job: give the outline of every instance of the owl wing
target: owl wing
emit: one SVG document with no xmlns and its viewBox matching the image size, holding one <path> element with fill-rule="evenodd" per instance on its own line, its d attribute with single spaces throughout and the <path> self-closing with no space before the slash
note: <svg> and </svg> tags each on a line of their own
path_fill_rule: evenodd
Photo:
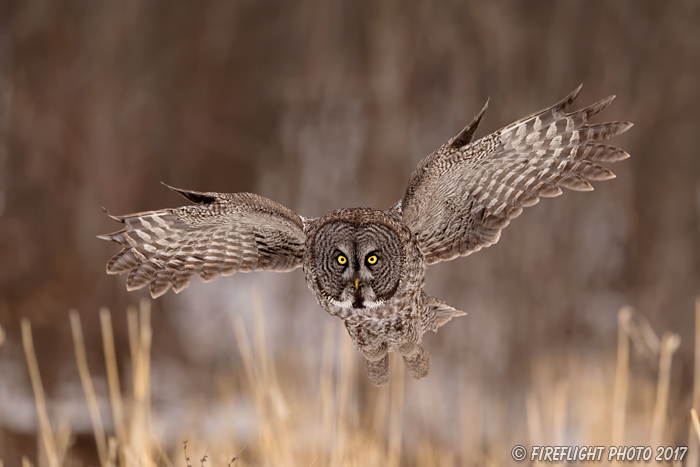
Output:
<svg viewBox="0 0 700 467">
<path fill-rule="evenodd" d="M 405 195 L 392 209 L 399 210 L 404 221 L 415 235 L 428 264 L 464 256 L 497 242 L 503 229 L 527 207 L 536 204 L 541 197 L 555 197 L 562 193 L 561 187 L 579 191 L 589 191 L 593 189 L 589 181 L 613 179 L 614 174 L 597 162 L 616 162 L 630 156 L 616 147 L 600 144 L 600 140 L 620 134 L 631 127 L 632 123 L 616 122 L 589 124 L 588 119 L 610 105 L 614 95 L 581 110 L 565 113 L 580 92 L 580 86 L 554 106 L 522 119 L 472 143 L 473 136 L 489 103 L 463 131 L 420 162 L 410 179 Z"/>
<path fill-rule="evenodd" d="M 106 268 L 108 274 L 120 274 L 128 272 L 127 290 L 135 290 L 150 284 L 150 293 L 155 298 L 165 293 L 171 285 L 176 293 L 187 287 L 196 272 L 204 282 L 212 281 L 218 276 L 260 270 L 289 271 L 302 265 L 305 239 L 303 219 L 292 211 L 269 199 L 251 193 L 235 193 L 231 194 L 195 192 L 169 187 L 196 204 L 177 208 L 138 213 L 124 216 L 109 216 L 125 225 L 124 230 L 98 237 L 119 243 L 124 248 L 109 261 Z"/>
</svg>

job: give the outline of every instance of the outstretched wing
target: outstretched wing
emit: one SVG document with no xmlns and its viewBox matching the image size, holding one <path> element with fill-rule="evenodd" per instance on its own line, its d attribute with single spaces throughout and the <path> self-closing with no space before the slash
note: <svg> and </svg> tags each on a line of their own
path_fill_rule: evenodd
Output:
<svg viewBox="0 0 700 467">
<path fill-rule="evenodd" d="M 588 124 L 588 119 L 610 105 L 613 95 L 581 110 L 569 113 L 565 112 L 579 94 L 580 86 L 556 105 L 518 121 L 473 143 L 472 138 L 487 107 L 458 135 L 423 160 L 412 174 L 406 193 L 393 209 L 400 209 L 403 219 L 417 238 L 428 264 L 469 254 L 497 242 L 502 229 L 526 207 L 536 204 L 541 197 L 559 196 L 562 187 L 580 191 L 589 191 L 593 189 L 589 181 L 606 180 L 616 176 L 597 162 L 616 162 L 630 156 L 626 152 L 597 141 L 622 133 L 631 127 L 632 123 L 620 122 Z"/>
<path fill-rule="evenodd" d="M 128 272 L 127 290 L 135 290 L 150 284 L 150 293 L 155 298 L 165 293 L 171 285 L 176 293 L 187 287 L 196 272 L 206 283 L 218 276 L 260 270 L 289 271 L 302 265 L 305 238 L 303 219 L 287 208 L 266 198 L 250 193 L 221 194 L 196 192 L 169 187 L 196 204 L 178 208 L 138 213 L 124 216 L 109 216 L 126 225 L 123 230 L 99 238 L 113 241 L 123 246 L 122 250 L 107 263 L 107 274 L 120 274 Z"/>
</svg>

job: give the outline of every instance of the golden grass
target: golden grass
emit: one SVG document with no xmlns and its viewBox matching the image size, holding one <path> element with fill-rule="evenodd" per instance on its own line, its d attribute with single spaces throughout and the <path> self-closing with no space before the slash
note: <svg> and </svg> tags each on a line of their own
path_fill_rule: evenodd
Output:
<svg viewBox="0 0 700 467">
<path fill-rule="evenodd" d="M 103 425 L 99 411 L 99 405 L 90 374 L 87 362 L 87 358 L 79 314 L 75 310 L 71 310 L 69 315 L 75 350 L 76 358 L 79 374 L 90 414 L 97 449 L 102 467 L 108 467 L 107 444 Z"/>
<path fill-rule="evenodd" d="M 100 319 L 103 338 L 103 345 L 105 357 L 110 400 L 113 416 L 116 439 L 110 437 L 109 444 L 109 454 L 108 456 L 111 463 L 118 454 L 120 460 L 119 465 L 123 467 L 127 465 L 124 456 L 124 452 L 118 449 L 118 446 L 124 446 L 127 442 L 127 433 L 124 418 L 124 412 L 120 386 L 117 362 L 110 313 L 108 309 L 104 307 L 100 311 Z"/>
<path fill-rule="evenodd" d="M 663 337 L 660 352 L 659 372 L 654 412 L 651 430 L 650 445 L 655 446 L 661 445 L 662 436 L 666 425 L 667 409 L 670 386 L 672 355 L 677 350 L 680 345 L 680 336 L 669 333 L 665 333 Z"/>
<path fill-rule="evenodd" d="M 617 362 L 615 380 L 613 404 L 612 439 L 612 445 L 619 446 L 623 444 L 624 436 L 625 417 L 629 375 L 629 331 L 632 312 L 632 308 L 624 307 L 618 314 L 618 329 Z"/>
<path fill-rule="evenodd" d="M 346 332 L 337 322 L 326 326 L 317 387 L 294 391 L 293 375 L 278 372 L 266 338 L 263 304 L 258 289 L 253 289 L 253 329 L 250 333 L 240 316 L 233 317 L 232 327 L 243 366 L 241 374 L 220 375 L 221 402 L 249 401 L 255 412 L 254 436 L 244 443 L 231 431 L 214 440 L 190 433 L 184 454 L 181 440 L 163 440 L 152 420 L 150 365 L 152 335 L 149 300 L 142 300 L 138 309 L 129 307 L 127 315 L 133 386 L 124 392 L 121 388 L 110 312 L 105 308 L 99 310 L 109 394 L 96 394 L 90 374 L 79 315 L 73 310 L 70 315 L 77 365 L 91 418 L 99 460 L 102 467 L 171 466 L 336 466 L 465 465 L 496 466 L 511 463 L 510 450 L 514 444 L 557 445 L 571 443 L 571 429 L 577 434 L 577 444 L 603 445 L 648 444 L 673 444 L 668 416 L 673 357 L 681 338 L 668 332 L 660 340 L 646 321 L 629 307 L 619 311 L 616 362 L 605 360 L 591 364 L 577 356 L 569 356 L 568 374 L 555 376 L 556 356 L 533 361 L 533 385 L 522 402 L 526 418 L 523 426 L 495 441 L 487 436 L 487 425 L 507 427 L 507 408 L 497 397 L 463 383 L 460 399 L 443 405 L 443 410 L 458 408 L 463 441 L 458 449 L 429 435 L 406 444 L 404 420 L 406 390 L 404 368 L 399 356 L 392 356 L 390 386 L 370 389 Z M 65 423 L 52 430 L 28 320 L 22 320 L 22 337 L 34 393 L 40 428 L 38 466 L 73 467 L 67 454 L 72 432 Z M 696 368 L 689 436 L 690 458 L 698 453 L 700 426 L 696 410 L 700 391 L 700 299 L 696 304 Z M 631 346 L 651 361 L 659 362 L 656 380 L 631 372 Z M 98 408 L 100 399 L 109 400 L 114 424 L 105 431 Z M 440 381 L 421 381 L 431 391 Z M 357 381 L 368 386 L 363 392 Z M 32 465 L 25 456 L 23 466 Z"/>
<path fill-rule="evenodd" d="M 691 411 L 692 424 L 692 428 L 694 431 L 694 433 L 697 437 L 698 442 L 700 443 L 700 422 L 698 418 L 697 412 L 695 408 L 692 408 Z"/>
<path fill-rule="evenodd" d="M 55 440 L 51 430 L 47 411 L 45 394 L 44 393 L 35 352 L 34 349 L 30 321 L 24 317 L 21 322 L 22 339 L 33 389 L 43 447 L 48 459 L 48 463 L 50 467 L 60 467 L 62 463 L 62 459 L 58 459 Z M 23 465 L 28 464 L 28 460 L 23 459 Z"/>
<path fill-rule="evenodd" d="M 691 420 L 688 435 L 688 443 L 689 449 L 687 459 L 687 465 L 698 465 L 700 458 L 700 442 L 695 443 L 696 439 L 700 441 L 700 426 L 697 415 L 696 408 L 700 406 L 700 296 L 695 300 L 695 334 L 694 365 L 693 394 L 691 413 Z"/>
</svg>

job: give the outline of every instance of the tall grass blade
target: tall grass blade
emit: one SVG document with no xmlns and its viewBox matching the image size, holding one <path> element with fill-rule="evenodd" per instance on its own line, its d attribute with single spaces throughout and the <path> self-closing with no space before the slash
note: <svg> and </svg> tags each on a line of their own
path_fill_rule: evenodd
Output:
<svg viewBox="0 0 700 467">
<path fill-rule="evenodd" d="M 106 365 L 109 391 L 115 429 L 116 434 L 115 447 L 126 444 L 127 438 L 122 399 L 120 386 L 118 369 L 110 311 L 104 306 L 100 311 L 100 318 L 103 341 L 103 347 Z M 119 453 L 120 463 L 121 467 L 126 467 L 126 462 L 123 455 Z"/>
<path fill-rule="evenodd" d="M 618 330 L 617 357 L 614 392 L 613 396 L 612 441 L 612 446 L 620 446 L 624 444 L 625 426 L 625 416 L 629 376 L 629 356 L 630 349 L 629 330 L 632 311 L 631 307 L 623 307 L 618 313 Z"/>
<path fill-rule="evenodd" d="M 35 404 L 39 421 L 41 435 L 48 462 L 50 467 L 60 467 L 59 461 L 57 455 L 56 447 L 47 412 L 46 400 L 42 384 L 35 352 L 34 349 L 30 321 L 26 318 L 21 319 L 21 328 L 23 344 L 34 394 Z M 29 465 L 29 461 L 24 456 L 22 460 L 23 465 Z"/>
<path fill-rule="evenodd" d="M 391 393 L 390 410 L 389 433 L 388 455 L 387 466 L 397 467 L 400 465 L 401 457 L 401 447 L 403 419 L 404 389 L 404 375 L 405 371 L 404 364 L 398 353 L 393 353 L 390 372 L 391 376 L 390 385 Z"/>
<path fill-rule="evenodd" d="M 695 299 L 695 317 L 694 368 L 693 383 L 692 410 L 700 406 L 700 296 Z M 688 452 L 685 461 L 687 466 L 698 466 L 700 459 L 700 444 L 697 440 L 695 427 L 692 419 L 688 431 Z"/>
<path fill-rule="evenodd" d="M 663 440 L 663 436 L 666 423 L 667 411 L 671 374 L 671 366 L 673 353 L 677 350 L 680 344 L 680 338 L 677 334 L 665 333 L 662 339 L 660 354 L 656 401 L 654 409 L 650 441 L 650 445 L 654 448 L 660 445 Z"/>
<path fill-rule="evenodd" d="M 79 315 L 76 310 L 71 310 L 69 315 L 74 344 L 77 365 L 81 381 L 85 395 L 90 415 L 100 463 L 104 467 L 109 467 L 106 439 L 104 429 L 99 411 L 99 406 L 90 374 L 88 366 L 83 334 Z"/>
</svg>

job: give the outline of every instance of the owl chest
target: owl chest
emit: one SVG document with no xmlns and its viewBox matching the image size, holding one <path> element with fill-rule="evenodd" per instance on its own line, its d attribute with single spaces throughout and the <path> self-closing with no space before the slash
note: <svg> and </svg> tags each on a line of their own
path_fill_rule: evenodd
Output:
<svg viewBox="0 0 700 467">
<path fill-rule="evenodd" d="M 413 348 L 415 344 L 420 342 L 421 334 L 420 315 L 414 306 L 403 308 L 395 306 L 388 306 L 374 310 L 369 314 L 356 313 L 342 318 L 345 325 L 356 347 L 367 356 L 375 354 L 382 354 L 387 351 L 391 352 L 395 351 L 406 352 Z"/>
<path fill-rule="evenodd" d="M 353 317 L 343 321 L 354 344 L 367 357 L 395 351 L 408 352 L 420 341 L 419 329 L 420 329 L 419 321 L 409 314 L 404 314 L 384 319 L 357 317 Z"/>
</svg>

